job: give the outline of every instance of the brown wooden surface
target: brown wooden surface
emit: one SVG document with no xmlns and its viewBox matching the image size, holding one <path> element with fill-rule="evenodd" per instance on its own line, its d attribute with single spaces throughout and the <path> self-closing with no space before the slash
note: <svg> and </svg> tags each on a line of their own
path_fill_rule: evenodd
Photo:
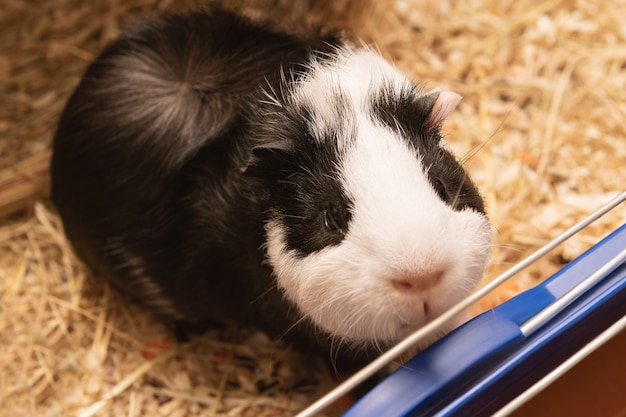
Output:
<svg viewBox="0 0 626 417">
<path fill-rule="evenodd" d="M 626 417 L 626 330 L 616 336 L 577 365 L 571 370 L 514 413 L 511 417 L 556 417 L 560 416 L 575 417 Z"/>
</svg>

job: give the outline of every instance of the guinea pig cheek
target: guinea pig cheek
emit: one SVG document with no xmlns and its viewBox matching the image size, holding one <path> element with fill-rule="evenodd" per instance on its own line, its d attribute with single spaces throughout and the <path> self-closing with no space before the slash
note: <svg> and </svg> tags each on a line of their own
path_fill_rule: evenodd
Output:
<svg viewBox="0 0 626 417">
<path fill-rule="evenodd" d="M 272 265 L 278 286 L 293 304 L 320 329 L 345 342 L 359 342 L 375 340 L 396 340 L 397 327 L 395 315 L 389 315 L 389 301 L 387 297 L 381 297 L 381 282 L 368 272 L 362 256 L 355 256 L 355 251 L 348 242 L 326 248 L 316 253 L 303 257 L 286 247 L 282 226 L 278 220 L 272 220 L 266 225 L 268 262 Z"/>
</svg>

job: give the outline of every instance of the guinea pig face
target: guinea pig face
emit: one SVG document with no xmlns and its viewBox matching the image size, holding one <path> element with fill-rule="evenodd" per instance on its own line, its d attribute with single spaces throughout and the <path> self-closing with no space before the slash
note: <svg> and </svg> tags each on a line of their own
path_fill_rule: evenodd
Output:
<svg viewBox="0 0 626 417">
<path fill-rule="evenodd" d="M 280 180 L 272 213 L 266 226 L 268 258 L 282 292 L 316 325 L 338 339 L 350 342 L 394 342 L 434 318 L 470 292 L 479 280 L 488 256 L 490 231 L 481 198 L 465 172 L 443 145 L 439 132 L 440 123 L 456 104 L 458 96 L 450 93 L 421 94 L 386 62 L 370 51 L 340 51 L 335 62 L 320 64 L 293 87 L 288 114 L 281 117 L 292 125 L 283 130 L 296 137 L 291 153 L 293 172 Z"/>
</svg>

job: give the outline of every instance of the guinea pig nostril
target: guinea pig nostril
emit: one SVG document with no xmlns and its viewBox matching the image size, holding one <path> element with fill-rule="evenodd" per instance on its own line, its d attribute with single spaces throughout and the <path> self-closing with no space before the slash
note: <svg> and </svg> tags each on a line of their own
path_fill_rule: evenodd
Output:
<svg viewBox="0 0 626 417">
<path fill-rule="evenodd" d="M 410 282 L 402 280 L 393 279 L 392 282 L 393 287 L 399 292 L 412 292 L 415 290 L 415 286 Z"/>
<path fill-rule="evenodd" d="M 439 270 L 439 271 L 434 272 L 431 277 L 431 280 L 436 284 L 443 278 L 444 272 L 443 270 Z"/>
<path fill-rule="evenodd" d="M 426 273 L 409 273 L 399 274 L 398 278 L 391 279 L 392 286 L 397 292 L 404 293 L 412 293 L 420 291 L 424 291 L 439 285 L 446 271 L 442 270 L 437 270 Z"/>
</svg>

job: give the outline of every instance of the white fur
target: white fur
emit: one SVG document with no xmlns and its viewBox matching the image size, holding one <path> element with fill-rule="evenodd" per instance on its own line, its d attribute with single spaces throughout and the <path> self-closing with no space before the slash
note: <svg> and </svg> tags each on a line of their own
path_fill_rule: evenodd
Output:
<svg viewBox="0 0 626 417">
<path fill-rule="evenodd" d="M 368 51 L 345 50 L 334 64 L 314 68 L 309 77 L 296 87 L 293 99 L 306 101 L 314 108 L 315 124 L 321 129 L 350 121 L 337 120 L 337 112 L 331 112 L 333 95 L 328 92 L 340 90 L 348 99 L 349 111 L 357 130 L 355 143 L 350 143 L 340 167 L 342 185 L 354 205 L 348 233 L 340 244 L 302 258 L 287 249 L 284 239 L 284 226 L 276 219 L 266 226 L 269 260 L 276 274 L 278 284 L 288 298 L 320 328 L 345 341 L 396 341 L 442 312 L 471 291 L 480 278 L 486 261 L 490 239 L 490 231 L 486 217 L 471 210 L 456 212 L 440 200 L 430 183 L 415 151 L 393 131 L 372 120 L 367 111 L 368 88 L 375 89 L 389 79 L 399 88 L 408 81 L 380 57 Z M 429 274 L 443 270 L 443 276 L 438 282 L 424 282 L 424 288 L 417 291 L 402 292 L 395 289 L 392 280 L 402 276 L 421 277 L 427 281 Z"/>
<path fill-rule="evenodd" d="M 333 105 L 338 92 L 349 100 L 351 106 L 350 110 L 360 113 L 365 112 L 368 105 L 369 92 L 379 90 L 383 81 L 390 82 L 399 91 L 404 87 L 411 87 L 410 82 L 381 57 L 366 49 L 355 50 L 348 47 L 339 51 L 337 59 L 329 64 L 313 64 L 308 75 L 296 85 L 293 98 L 296 103 L 303 102 L 315 109 L 314 127 L 318 130 L 320 140 L 324 138 L 323 132 L 329 129 L 341 131 L 348 123 L 340 117 L 346 115 L 338 113 Z"/>
</svg>

